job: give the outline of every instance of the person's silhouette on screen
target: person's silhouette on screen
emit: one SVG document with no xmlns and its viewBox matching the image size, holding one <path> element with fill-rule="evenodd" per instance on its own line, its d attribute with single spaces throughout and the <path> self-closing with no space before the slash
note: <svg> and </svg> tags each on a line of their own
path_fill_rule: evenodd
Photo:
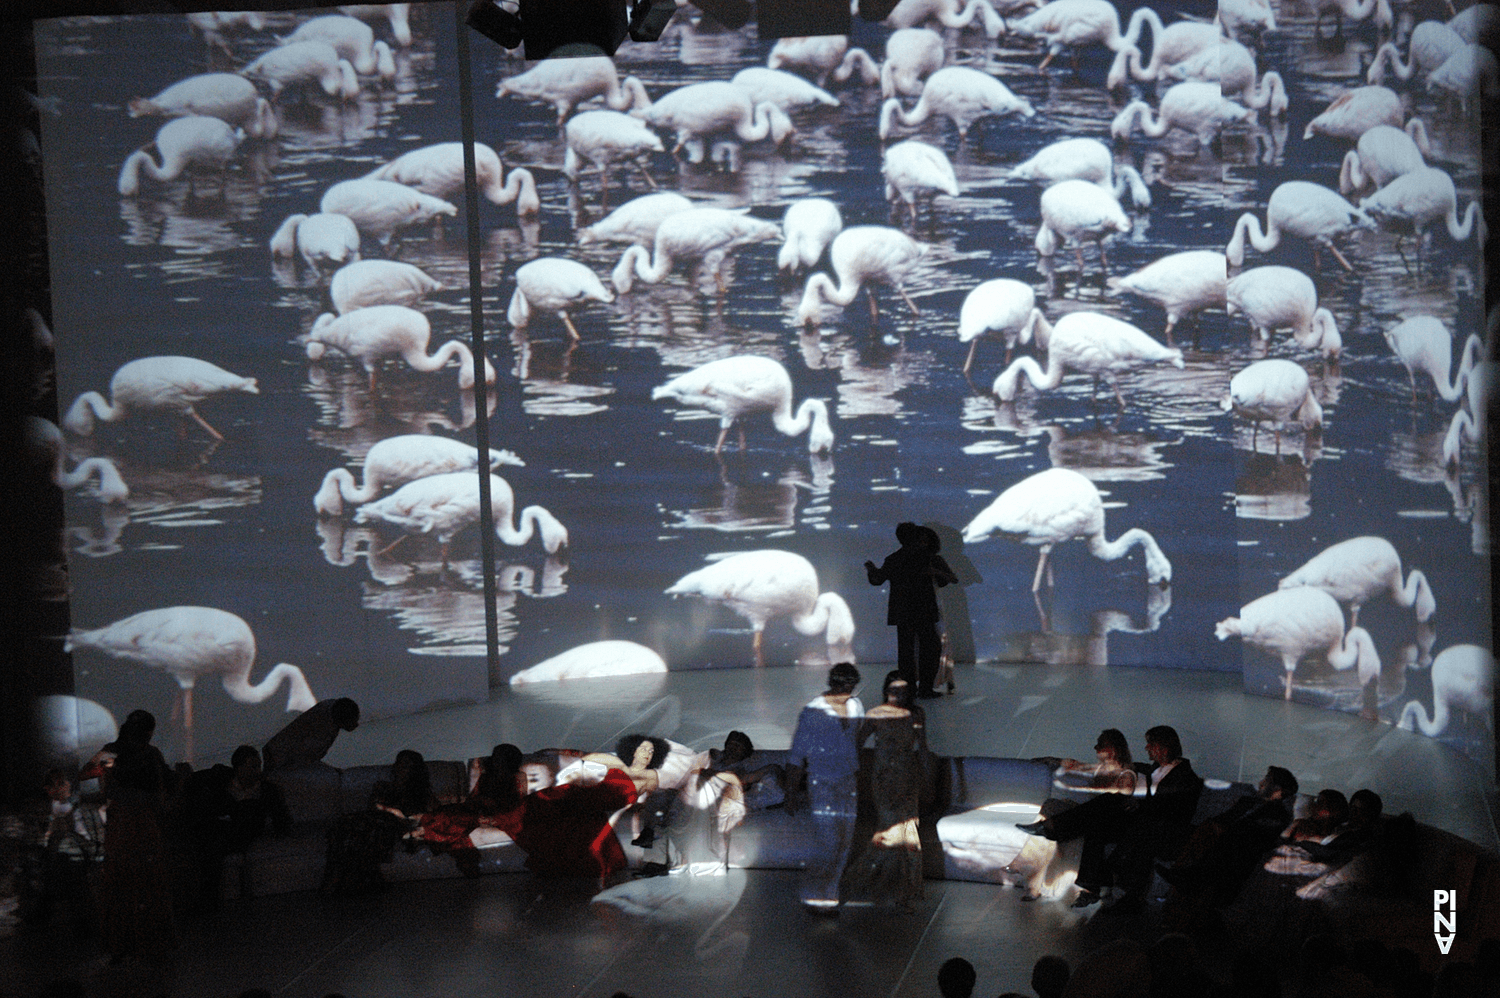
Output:
<svg viewBox="0 0 1500 998">
<path fill-rule="evenodd" d="M 897 666 L 904 679 L 918 688 L 917 697 L 930 698 L 938 696 L 933 686 L 938 667 L 941 647 L 936 625 L 940 617 L 934 585 L 945 585 L 957 579 L 929 546 L 925 529 L 912 522 L 902 522 L 896 526 L 896 537 L 902 546 L 877 566 L 871 561 L 864 562 L 870 585 L 890 584 L 887 622 L 897 628 Z"/>
</svg>

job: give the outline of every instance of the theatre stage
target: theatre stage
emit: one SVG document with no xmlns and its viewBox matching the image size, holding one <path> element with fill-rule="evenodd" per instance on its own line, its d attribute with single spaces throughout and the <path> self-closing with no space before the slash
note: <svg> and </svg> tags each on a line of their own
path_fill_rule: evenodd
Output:
<svg viewBox="0 0 1500 998">
<path fill-rule="evenodd" d="M 93 948 L 76 946 L 59 933 L 0 941 L 0 964 L 18 969 L 4 991 L 27 996 L 50 977 L 73 973 L 87 980 L 90 995 L 168 993 L 186 996 L 232 996 L 254 985 L 294 998 L 338 992 L 353 998 L 497 996 L 604 998 L 621 989 L 638 998 L 932 995 L 937 968 L 950 956 L 965 956 L 980 973 L 976 996 L 1028 990 L 1029 966 L 1041 953 L 1060 953 L 1071 961 L 1122 933 L 1150 938 L 1156 912 L 1126 917 L 1091 909 L 1081 914 L 1051 902 L 1025 904 L 1015 889 L 931 880 L 915 913 L 853 908 L 833 918 L 810 916 L 796 902 L 797 874 L 778 871 L 732 871 L 724 878 L 657 878 L 624 884 L 592 899 L 575 885 L 541 882 L 526 874 L 396 885 L 376 897 L 338 900 L 303 894 L 227 903 L 220 914 L 183 923 L 183 947 L 166 980 L 139 968 L 104 968 Z M 1290 767 L 1306 790 L 1373 788 L 1391 814 L 1410 809 L 1419 819 L 1496 849 L 1491 772 L 1424 736 L 1304 705 L 1244 695 L 1237 674 L 1099 667 L 960 667 L 957 695 L 926 703 L 932 748 L 943 755 L 1088 757 L 1098 729 L 1119 726 L 1138 753 L 1147 726 L 1174 725 L 1195 768 L 1206 777 L 1254 782 L 1270 763 Z M 541 685 L 498 693 L 493 702 L 365 723 L 338 743 L 327 761 L 340 766 L 384 762 L 406 746 L 439 760 L 482 755 L 498 740 L 524 747 L 604 747 L 629 730 L 653 731 L 699 748 L 721 743 L 724 732 L 738 727 L 768 749 L 788 746 L 800 706 L 821 690 L 822 670 L 784 668 L 673 673 L 664 676 Z M 863 666 L 865 703 L 874 702 L 885 667 Z"/>
</svg>

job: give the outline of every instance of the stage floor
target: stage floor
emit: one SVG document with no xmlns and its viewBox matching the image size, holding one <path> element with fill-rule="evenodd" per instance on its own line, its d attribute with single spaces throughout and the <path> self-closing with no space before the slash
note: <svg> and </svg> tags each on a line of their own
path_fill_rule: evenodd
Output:
<svg viewBox="0 0 1500 998">
<path fill-rule="evenodd" d="M 914 913 L 852 908 L 831 919 L 809 916 L 796 902 L 797 874 L 777 871 L 733 871 L 724 878 L 660 878 L 623 884 L 592 898 L 581 888 L 518 875 L 398 885 L 371 899 L 324 899 L 310 893 L 226 904 L 222 913 L 183 924 L 184 945 L 165 979 L 140 967 L 106 968 L 92 946 L 72 944 L 63 933 L 25 934 L 0 943 L 8 994 L 28 995 L 52 977 L 76 973 L 94 994 L 231 996 L 256 985 L 293 998 L 338 992 L 352 998 L 407 998 L 480 994 L 604 998 L 621 989 L 638 998 L 931 995 L 938 967 L 951 956 L 966 956 L 980 973 L 976 995 L 1029 990 L 1029 968 L 1039 954 L 1059 953 L 1071 961 L 1122 933 L 1150 939 L 1155 915 L 1121 916 L 1094 908 L 1082 914 L 1052 902 L 1025 904 L 1016 890 L 966 883 L 930 882 Z M 1270 763 L 1290 767 L 1306 790 L 1373 788 L 1392 813 L 1404 811 L 1494 850 L 1498 846 L 1489 771 L 1425 737 L 1350 716 L 1243 694 L 1238 675 L 1160 670 L 1011 666 L 960 668 L 957 695 L 926 703 L 932 746 L 940 754 L 1008 756 L 1088 755 L 1098 729 L 1119 726 L 1137 751 L 1147 726 L 1174 725 L 1197 771 L 1210 778 L 1255 781 Z M 768 749 L 788 746 L 800 706 L 823 688 L 821 670 L 765 669 L 682 673 L 505 690 L 492 702 L 367 723 L 341 740 L 327 761 L 340 766 L 388 761 L 400 747 L 414 747 L 435 760 L 481 755 L 499 740 L 528 749 L 547 746 L 602 747 L 624 732 L 646 729 L 698 747 L 721 743 L 724 732 L 738 727 Z M 871 703 L 885 670 L 867 665 L 864 698 Z"/>
</svg>

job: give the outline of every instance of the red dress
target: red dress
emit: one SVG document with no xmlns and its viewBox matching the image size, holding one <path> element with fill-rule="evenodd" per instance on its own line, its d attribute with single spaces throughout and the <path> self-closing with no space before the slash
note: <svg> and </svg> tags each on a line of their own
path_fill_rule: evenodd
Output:
<svg viewBox="0 0 1500 998">
<path fill-rule="evenodd" d="M 572 784 L 550 787 L 527 796 L 520 808 L 501 817 L 496 826 L 507 832 L 528 855 L 527 867 L 535 872 L 571 876 L 606 877 L 625 867 L 626 859 L 609 819 L 616 812 L 634 803 L 637 795 L 634 783 L 627 773 L 611 768 L 600 783 L 590 785 Z"/>
</svg>

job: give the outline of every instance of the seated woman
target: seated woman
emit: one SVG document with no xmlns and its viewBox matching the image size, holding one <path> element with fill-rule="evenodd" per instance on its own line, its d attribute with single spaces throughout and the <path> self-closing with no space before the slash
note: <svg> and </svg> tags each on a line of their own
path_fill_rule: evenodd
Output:
<svg viewBox="0 0 1500 998">
<path fill-rule="evenodd" d="M 1096 740 L 1096 762 L 1087 762 L 1071 759 L 1058 760 L 1056 785 L 1074 790 L 1101 793 L 1134 794 L 1138 777 L 1132 766 L 1132 757 L 1125 737 L 1119 729 L 1103 729 Z M 1031 834 L 1008 868 L 1012 873 L 1025 878 L 1024 900 L 1031 901 L 1042 897 L 1057 898 L 1067 893 L 1076 879 L 1076 846 L 1070 849 L 1039 834 Z M 1039 825 L 1077 804 L 1073 801 L 1059 798 L 1050 798 L 1042 804 Z M 1083 778 L 1076 783 L 1070 776 Z"/>
<path fill-rule="evenodd" d="M 458 868 L 467 877 L 478 877 L 479 852 L 472 835 L 481 827 L 504 827 L 511 814 L 520 808 L 522 794 L 517 782 L 523 759 L 521 751 L 513 744 L 503 743 L 495 746 L 480 775 L 463 801 L 438 807 L 420 817 L 418 826 L 411 834 L 412 838 L 422 840 L 434 853 L 445 852 L 451 853 Z"/>
<path fill-rule="evenodd" d="M 398 840 L 418 830 L 422 816 L 437 807 L 425 761 L 420 753 L 410 749 L 399 751 L 391 768 L 391 779 L 375 783 L 368 807 L 362 812 L 340 816 L 329 829 L 324 879 L 320 889 L 325 894 L 349 895 L 376 889 L 384 884 L 379 866 L 390 859 Z"/>
<path fill-rule="evenodd" d="M 542 874 L 592 877 L 601 884 L 627 864 L 615 832 L 612 817 L 637 801 L 638 782 L 652 782 L 618 766 L 608 766 L 601 776 L 594 766 L 573 766 L 567 782 L 554 782 L 550 759 L 543 755 L 527 756 L 515 778 L 518 795 L 531 786 L 514 809 L 486 817 L 485 824 L 504 832 L 527 854 L 527 868 Z M 639 760 L 642 755 L 632 752 L 632 757 Z"/>
</svg>

